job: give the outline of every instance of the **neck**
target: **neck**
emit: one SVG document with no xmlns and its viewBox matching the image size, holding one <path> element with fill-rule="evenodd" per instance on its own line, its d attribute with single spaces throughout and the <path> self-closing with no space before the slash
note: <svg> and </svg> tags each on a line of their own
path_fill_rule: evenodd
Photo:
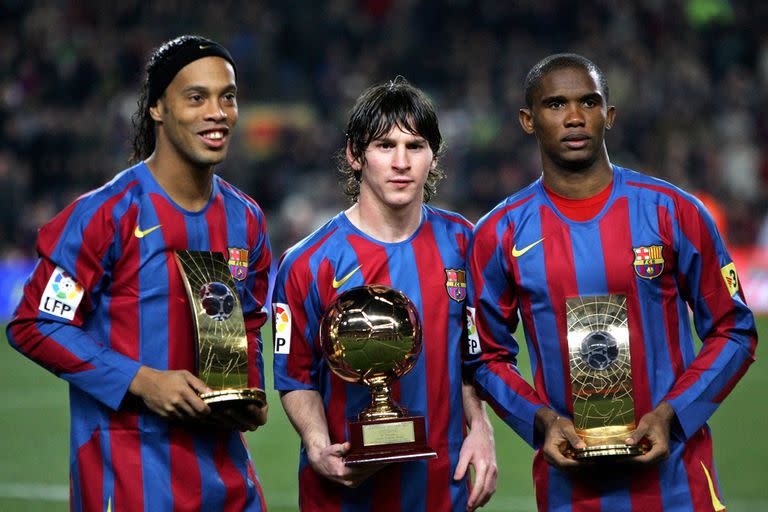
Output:
<svg viewBox="0 0 768 512">
<path fill-rule="evenodd" d="M 186 165 L 181 162 L 174 162 L 162 157 L 161 152 L 155 151 L 145 162 L 157 182 L 170 198 L 181 207 L 189 211 L 200 211 L 206 206 L 211 196 L 213 188 L 213 166 L 204 169 Z"/>
<path fill-rule="evenodd" d="M 588 166 L 576 169 L 571 169 L 558 164 L 550 160 L 543 159 L 543 182 L 550 190 L 563 197 L 574 199 L 581 199 L 591 197 L 605 189 L 611 182 L 613 178 L 613 170 L 608 159 L 607 152 L 603 151 L 602 155 L 594 162 Z"/>
<path fill-rule="evenodd" d="M 359 201 L 344 212 L 354 226 L 373 238 L 385 243 L 396 243 L 406 240 L 413 235 L 421 223 L 421 202 L 395 210 L 377 205 L 371 205 L 364 201 Z"/>
</svg>

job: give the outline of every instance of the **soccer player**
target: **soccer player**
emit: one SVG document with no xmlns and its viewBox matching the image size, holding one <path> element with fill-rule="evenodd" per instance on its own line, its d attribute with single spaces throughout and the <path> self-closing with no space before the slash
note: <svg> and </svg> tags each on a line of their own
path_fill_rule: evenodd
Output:
<svg viewBox="0 0 768 512">
<path fill-rule="evenodd" d="M 276 340 L 274 361 L 275 383 L 289 417 L 301 438 L 299 477 L 300 509 L 307 511 L 426 511 L 471 510 L 484 504 L 495 490 L 496 472 L 493 433 L 485 410 L 471 386 L 462 382 L 460 353 L 464 318 L 465 280 L 465 256 L 473 226 L 460 215 L 424 205 L 435 192 L 443 173 L 437 166 L 443 143 L 435 111 L 423 93 L 400 78 L 368 89 L 358 98 L 348 122 L 346 151 L 341 155 L 344 190 L 354 204 L 285 253 L 279 267 L 273 299 Z M 416 304 L 423 326 L 423 350 L 414 368 L 393 385 L 395 400 L 412 414 L 426 417 L 427 444 L 437 452 L 438 458 L 369 467 L 346 467 L 342 459 L 349 450 L 346 427 L 371 400 L 367 386 L 346 383 L 328 369 L 319 348 L 318 323 L 325 310 L 337 296 L 350 288 L 368 284 L 383 284 L 401 290 Z M 468 465 L 474 466 L 475 478 L 470 495 Z"/>
<path fill-rule="evenodd" d="M 722 500 L 713 461 L 711 435 L 706 422 L 753 361 L 756 342 L 755 318 L 745 304 L 735 268 L 709 214 L 693 196 L 666 182 L 611 164 L 604 141 L 605 131 L 614 124 L 615 108 L 608 105 L 608 88 L 604 74 L 590 61 L 575 54 L 558 54 L 545 58 L 531 69 L 525 81 L 526 107 L 520 110 L 519 119 L 524 131 L 537 137 L 543 170 L 541 179 L 504 200 L 478 222 L 470 251 L 469 321 L 476 326 L 466 361 L 479 393 L 523 439 L 537 449 L 532 471 L 539 510 L 722 510 Z M 626 295 L 636 431 L 623 440 L 628 446 L 646 442 L 651 449 L 621 467 L 581 462 L 567 456 L 568 450 L 586 446 L 574 430 L 566 319 L 566 298 L 613 294 Z M 532 386 L 517 372 L 518 341 L 513 337 L 520 313 L 522 319 L 534 381 Z M 704 345 L 696 355 L 687 309 L 693 310 L 696 331 Z"/>
<path fill-rule="evenodd" d="M 240 430 L 252 430 L 266 422 L 266 406 L 213 413 L 198 394 L 211 390 L 193 374 L 196 359 L 193 319 L 174 253 L 182 249 L 223 252 L 229 258 L 245 317 L 250 361 L 248 385 L 263 388 L 260 329 L 267 317 L 265 308 L 270 254 L 263 213 L 253 200 L 214 174 L 214 166 L 224 160 L 238 115 L 235 65 L 228 51 L 217 43 L 198 36 L 182 36 L 158 46 L 149 57 L 135 121 L 134 164 L 102 187 L 80 197 L 40 230 L 37 248 L 40 260 L 25 287 L 23 298 L 7 331 L 11 346 L 70 383 L 71 435 L 70 480 L 72 510 L 265 510 L 262 492 Z"/>
</svg>

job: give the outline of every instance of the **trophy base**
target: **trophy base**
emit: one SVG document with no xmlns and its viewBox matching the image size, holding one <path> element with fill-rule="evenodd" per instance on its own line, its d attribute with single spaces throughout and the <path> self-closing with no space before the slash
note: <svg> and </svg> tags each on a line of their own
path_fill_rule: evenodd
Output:
<svg viewBox="0 0 768 512">
<path fill-rule="evenodd" d="M 378 463 L 388 463 L 422 459 L 428 459 L 437 457 L 437 453 L 426 444 L 426 438 L 424 417 L 406 417 L 386 420 L 349 422 L 349 439 L 351 446 L 350 452 L 344 459 L 345 465 L 351 466 Z"/>
<path fill-rule="evenodd" d="M 615 444 L 611 445 L 593 446 L 572 451 L 572 457 L 577 460 L 593 460 L 609 458 L 613 458 L 630 457 L 644 454 L 648 450 L 640 445 L 636 445 L 630 446 L 622 444 Z"/>
<path fill-rule="evenodd" d="M 263 390 L 256 388 L 240 388 L 238 389 L 226 389 L 213 391 L 209 393 L 205 393 L 199 396 L 213 409 L 231 407 L 240 407 L 251 404 L 255 404 L 259 407 L 263 407 L 266 403 L 266 395 Z"/>
</svg>

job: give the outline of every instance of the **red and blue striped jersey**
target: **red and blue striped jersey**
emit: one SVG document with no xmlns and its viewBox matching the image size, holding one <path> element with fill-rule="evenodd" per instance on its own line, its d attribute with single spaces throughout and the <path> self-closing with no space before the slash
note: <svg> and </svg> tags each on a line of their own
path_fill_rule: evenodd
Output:
<svg viewBox="0 0 768 512">
<path fill-rule="evenodd" d="M 534 415 L 543 404 L 570 418 L 573 412 L 567 338 L 566 298 L 620 293 L 627 296 L 633 395 L 637 421 L 665 399 L 673 406 L 678 419 L 672 431 L 670 457 L 652 469 L 630 475 L 617 475 L 609 481 L 572 478 L 547 464 L 539 451 L 533 461 L 536 498 L 540 510 L 711 510 L 720 497 L 713 461 L 711 439 L 706 422 L 755 358 L 756 330 L 753 316 L 745 303 L 732 262 L 711 218 L 697 199 L 668 183 L 614 165 L 613 187 L 607 203 L 591 221 L 572 222 L 558 212 L 546 193 L 540 180 L 506 199 L 478 222 L 470 250 L 468 308 L 470 332 L 465 361 L 481 396 L 488 400 L 498 415 L 529 443 L 534 446 Z M 518 341 L 512 336 L 522 318 L 534 383 L 525 382 L 517 370 Z M 687 308 L 693 311 L 695 329 L 704 346 L 696 353 Z"/>
<path fill-rule="evenodd" d="M 8 329 L 8 340 L 18 351 L 69 382 L 71 418 L 70 486 L 72 510 L 185 510 L 265 510 L 263 494 L 241 432 L 220 432 L 172 424 L 151 412 L 126 390 L 141 364 L 160 370 L 195 369 L 193 317 L 173 252 L 182 249 L 223 252 L 230 259 L 229 249 L 242 249 L 247 255 L 247 273 L 235 262 L 239 275 L 235 280 L 243 307 L 248 341 L 250 386 L 264 387 L 260 329 L 267 317 L 265 305 L 271 256 L 263 214 L 255 201 L 214 175 L 212 196 L 206 207 L 197 213 L 183 210 L 166 195 L 143 162 L 122 172 L 104 186 L 80 197 L 40 230 L 37 247 L 40 259 L 25 286 L 23 298 Z"/>
<path fill-rule="evenodd" d="M 469 483 L 452 479 L 465 433 L 461 386 L 461 341 L 466 290 L 465 263 L 472 225 L 461 216 L 423 205 L 421 225 L 410 238 L 398 243 L 383 243 L 373 239 L 355 227 L 343 212 L 285 253 L 279 267 L 273 295 L 273 314 L 275 329 L 274 379 L 277 390 L 316 390 L 322 395 L 331 442 L 340 443 L 348 439 L 347 425 L 371 402 L 367 386 L 345 382 L 330 371 L 322 356 L 318 338 L 319 321 L 324 311 L 337 296 L 350 288 L 368 284 L 388 285 L 405 293 L 417 307 L 423 326 L 423 348 L 414 368 L 393 384 L 393 398 L 413 416 L 425 416 L 428 445 L 439 454 L 436 459 L 391 464 L 352 490 L 319 477 L 310 466 L 303 445 L 300 454 L 299 481 L 300 506 L 302 510 L 345 511 L 422 511 L 465 510 Z"/>
</svg>

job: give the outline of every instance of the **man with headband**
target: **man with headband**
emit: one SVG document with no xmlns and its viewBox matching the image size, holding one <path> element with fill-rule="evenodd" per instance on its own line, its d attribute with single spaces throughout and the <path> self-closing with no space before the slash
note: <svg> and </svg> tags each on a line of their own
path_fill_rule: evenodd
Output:
<svg viewBox="0 0 768 512">
<path fill-rule="evenodd" d="M 23 298 L 8 329 L 9 343 L 23 354 L 69 382 L 71 417 L 70 487 L 72 510 L 265 510 L 261 489 L 240 430 L 254 430 L 266 422 L 266 409 L 253 406 L 241 413 L 228 410 L 213 413 L 199 395 L 211 390 L 194 375 L 195 359 L 193 321 L 180 273 L 174 259 L 175 251 L 184 249 L 242 255 L 233 274 L 245 318 L 249 354 L 248 385 L 264 388 L 260 329 L 266 319 L 265 304 L 271 255 L 262 211 L 253 200 L 214 174 L 214 166 L 224 160 L 238 115 L 235 64 L 225 47 L 199 36 L 183 36 L 164 43 L 150 54 L 135 120 L 133 165 L 102 187 L 80 197 L 40 230 L 37 248 L 40 259 L 24 290 Z"/>
</svg>

